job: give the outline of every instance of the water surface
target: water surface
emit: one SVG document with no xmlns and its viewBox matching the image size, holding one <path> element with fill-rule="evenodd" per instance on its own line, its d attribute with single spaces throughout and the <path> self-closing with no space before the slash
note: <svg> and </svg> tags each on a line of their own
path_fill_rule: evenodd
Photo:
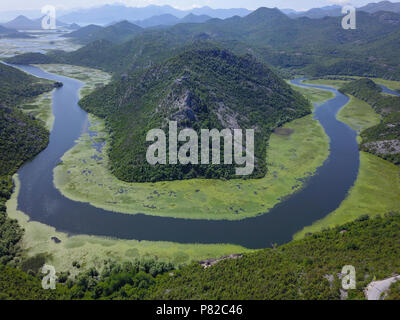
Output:
<svg viewBox="0 0 400 320">
<path fill-rule="evenodd" d="M 319 120 L 330 139 L 330 155 L 326 161 L 309 180 L 305 187 L 279 204 L 267 213 L 260 216 L 239 221 L 227 221 L 191 220 L 150 216 L 141 214 L 135 215 L 122 214 L 108 211 L 94 207 L 87 203 L 76 202 L 63 196 L 53 185 L 53 170 L 65 152 L 72 148 L 80 135 L 88 130 L 88 115 L 78 106 L 78 93 L 83 84 L 76 80 L 47 73 L 35 67 L 29 66 L 17 66 L 36 76 L 62 82 L 64 86 L 55 90 L 53 94 L 53 112 L 55 116 L 55 122 L 48 147 L 32 161 L 23 166 L 18 172 L 21 183 L 21 187 L 18 199 L 18 209 L 26 213 L 31 219 L 54 227 L 59 231 L 75 234 L 83 234 L 113 237 L 117 238 L 156 241 L 168 241 L 184 243 L 230 243 L 252 248 L 267 248 L 273 243 L 282 244 L 290 241 L 295 233 L 338 208 L 357 178 L 359 166 L 359 153 L 356 139 L 357 133 L 345 124 L 336 119 L 337 113 L 350 99 L 333 88 L 302 84 L 300 78 L 292 82 L 298 85 L 327 89 L 334 93 L 335 97 L 318 107 L 315 112 L 315 118 Z"/>
</svg>

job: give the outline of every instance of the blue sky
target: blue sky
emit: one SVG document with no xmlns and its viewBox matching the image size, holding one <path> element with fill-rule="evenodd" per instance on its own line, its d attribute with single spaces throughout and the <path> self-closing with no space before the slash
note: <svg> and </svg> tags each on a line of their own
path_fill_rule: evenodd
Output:
<svg viewBox="0 0 400 320">
<path fill-rule="evenodd" d="M 188 9 L 207 5 L 214 8 L 224 8 L 245 7 L 249 9 L 254 9 L 262 6 L 269 7 L 290 8 L 298 10 L 302 10 L 306 9 L 334 4 L 339 4 L 350 3 L 355 6 L 361 6 L 370 2 L 377 2 L 380 0 L 353 0 L 349 1 L 343 0 L 120 0 L 118 1 L 110 0 L 26 0 L 0 0 L 0 11 L 29 10 L 39 9 L 45 5 L 53 5 L 60 10 L 71 9 L 75 8 L 96 6 L 108 3 L 120 2 L 130 6 L 145 6 L 151 4 L 162 5 L 167 4 L 180 9 Z M 391 1 L 394 2 L 400 2 L 400 1 Z"/>
</svg>

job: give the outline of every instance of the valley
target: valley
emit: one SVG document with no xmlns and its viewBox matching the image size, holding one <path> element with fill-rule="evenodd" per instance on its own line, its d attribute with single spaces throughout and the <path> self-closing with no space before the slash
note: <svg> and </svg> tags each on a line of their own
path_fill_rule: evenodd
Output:
<svg viewBox="0 0 400 320">
<path fill-rule="evenodd" d="M 386 1 L 357 8 L 357 29 L 342 29 L 339 5 L 300 11 L 273 8 L 237 9 L 194 8 L 186 10 L 165 6 L 133 7 L 113 4 L 62 14 L 56 30 L 40 30 L 40 19 L 20 15 L 0 27 L 0 299 L 101 300 L 330 300 L 398 299 L 400 215 L 400 66 L 398 61 L 400 17 L 400 5 Z M 147 154 L 153 141 L 147 137 L 155 129 L 164 133 L 157 142 L 165 146 L 152 155 L 173 160 L 178 149 L 188 161 L 149 162 Z M 248 142 L 206 137 L 208 131 L 254 133 L 254 150 Z M 41 290 L 42 265 L 54 266 L 58 280 L 54 290 Z M 254 168 L 249 175 L 237 175 L 241 164 L 214 160 L 242 158 L 250 155 Z M 356 288 L 347 290 L 342 281 L 345 264 L 357 269 Z M 368 294 L 368 288 L 384 279 L 394 279 L 381 294 Z M 188 132 L 202 138 L 193 146 Z M 191 160 L 195 158 L 213 160 L 199 163 Z M 178 135 L 168 127 L 176 124 Z M 121 17 L 108 22 L 118 12 Z"/>
</svg>

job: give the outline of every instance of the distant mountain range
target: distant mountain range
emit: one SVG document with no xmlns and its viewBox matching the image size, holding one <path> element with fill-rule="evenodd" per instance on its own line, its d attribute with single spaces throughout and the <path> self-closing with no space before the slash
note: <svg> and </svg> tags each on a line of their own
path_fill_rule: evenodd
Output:
<svg viewBox="0 0 400 320">
<path fill-rule="evenodd" d="M 320 8 L 314 8 L 307 11 L 299 12 L 287 11 L 283 13 L 287 14 L 290 17 L 294 18 L 307 17 L 313 19 L 319 19 L 324 17 L 329 16 L 333 17 L 342 15 L 341 11 L 343 7 L 336 5 L 330 5 L 332 6 L 327 6 Z"/>
<path fill-rule="evenodd" d="M 96 25 L 88 25 L 68 34 L 64 35 L 64 37 L 70 38 L 74 39 L 80 43 L 86 44 L 94 41 L 101 40 L 107 40 L 116 43 L 121 43 L 128 40 L 144 30 L 140 27 L 127 21 L 122 21 L 115 24 L 111 25 L 107 27 L 103 27 Z"/>
<path fill-rule="evenodd" d="M 170 14 L 166 14 L 158 16 L 154 16 L 150 18 L 143 20 L 137 21 L 133 21 L 133 23 L 139 26 L 144 28 L 160 26 L 170 26 L 175 25 L 179 23 L 203 23 L 213 18 L 207 15 L 196 15 L 191 13 L 186 16 L 180 19 L 175 16 Z"/>
<path fill-rule="evenodd" d="M 364 11 L 370 13 L 374 13 L 380 11 L 387 11 L 391 12 L 400 13 L 400 4 L 399 2 L 393 3 L 389 1 L 382 1 L 378 3 L 371 3 L 365 6 L 359 8 L 360 11 Z"/>
<path fill-rule="evenodd" d="M 0 24 L 4 27 L 9 29 L 20 30 L 37 30 L 42 29 L 42 18 L 36 19 L 30 19 L 25 16 L 21 15 L 19 15 L 19 16 L 12 20 L 6 23 Z M 57 19 L 56 23 L 57 27 L 69 27 L 69 24 L 64 23 Z M 72 27 L 76 28 L 76 24 Z"/>
<path fill-rule="evenodd" d="M 307 11 L 297 12 L 291 9 L 286 9 L 280 10 L 289 16 L 289 17 L 294 18 L 307 17 L 313 19 L 318 19 L 323 18 L 328 16 L 332 17 L 341 16 L 342 6 L 334 5 L 330 5 L 332 6 L 327 6 L 319 8 L 314 8 Z M 378 3 L 371 3 L 364 6 L 358 8 L 357 10 L 366 12 L 371 13 L 375 13 L 381 11 L 386 11 L 391 12 L 400 13 L 400 3 L 393 3 L 389 1 L 382 1 Z"/>
<path fill-rule="evenodd" d="M 144 30 L 143 28 L 167 26 L 172 26 L 181 23 L 203 23 L 213 18 L 206 15 L 199 16 L 192 14 L 187 15 L 181 19 L 169 14 L 159 16 L 155 16 L 146 20 L 131 22 L 125 20 L 105 27 L 93 24 L 83 27 L 75 31 L 65 35 L 65 37 L 71 38 L 82 44 L 86 44 L 98 40 L 107 40 L 114 43 L 121 43 L 128 40 Z"/>
<path fill-rule="evenodd" d="M 360 11 L 357 15 L 357 30 L 350 32 L 341 28 L 340 17 L 328 17 L 324 19 L 292 19 L 277 9 L 260 8 L 252 13 L 242 18 L 236 17 L 225 19 L 213 19 L 201 24 L 179 24 L 161 29 L 155 28 L 147 28 L 133 36 L 131 40 L 121 43 L 104 39 L 92 42 L 78 50 L 73 52 L 42 55 L 27 54 L 9 59 L 10 63 L 22 64 L 31 63 L 67 63 L 88 66 L 116 73 L 123 73 L 147 68 L 181 52 L 184 46 L 199 40 L 220 43 L 237 54 L 249 53 L 272 66 L 292 72 L 318 76 L 329 74 L 372 76 L 400 79 L 400 69 L 398 65 L 397 43 L 400 25 L 400 14 L 385 12 L 369 13 Z"/>
<path fill-rule="evenodd" d="M 144 7 L 128 7 L 122 4 L 114 4 L 78 10 L 67 13 L 58 10 L 57 25 L 61 27 L 67 27 L 71 24 L 76 24 L 87 25 L 94 24 L 106 26 L 125 20 L 133 23 L 143 28 L 162 26 L 171 26 L 180 23 L 202 23 L 212 18 L 224 19 L 236 16 L 244 17 L 253 11 L 244 8 L 222 9 L 214 9 L 207 6 L 188 10 L 180 10 L 167 5 L 163 6 L 151 5 Z M 281 12 L 292 18 L 307 17 L 313 19 L 319 19 L 328 16 L 334 17 L 343 15 L 341 12 L 342 6 L 336 5 L 332 5 L 298 12 L 292 9 L 280 9 Z M 40 29 L 41 25 L 41 18 L 35 18 L 40 15 L 40 11 L 23 11 L 30 16 L 34 16 L 34 19 L 27 18 L 26 15 L 20 15 L 12 21 L 1 24 L 4 26 L 12 29 L 27 30 Z M 389 1 L 382 1 L 377 3 L 371 3 L 357 9 L 370 13 L 374 13 L 380 11 L 386 11 L 400 13 L 400 2 L 393 3 Z M 1 17 L 8 17 L 17 15 L 17 11 L 0 13 Z M 75 27 L 70 29 L 77 29 L 76 25 Z"/>
<path fill-rule="evenodd" d="M 157 16 L 171 15 L 181 19 L 185 17 L 189 14 L 193 14 L 197 16 L 201 16 L 205 15 L 210 17 L 223 19 L 237 15 L 240 16 L 244 16 L 250 13 L 251 11 L 243 8 L 233 9 L 213 9 L 209 7 L 196 8 L 191 10 L 179 10 L 167 5 L 165 6 L 160 6 L 152 5 L 144 7 L 130 7 L 120 4 L 116 4 L 112 5 L 106 5 L 99 7 L 81 10 L 69 13 L 60 17 L 61 20 L 70 23 L 93 24 L 97 24 L 106 25 L 113 21 L 119 21 L 123 20 L 132 21 L 142 21 Z"/>
</svg>

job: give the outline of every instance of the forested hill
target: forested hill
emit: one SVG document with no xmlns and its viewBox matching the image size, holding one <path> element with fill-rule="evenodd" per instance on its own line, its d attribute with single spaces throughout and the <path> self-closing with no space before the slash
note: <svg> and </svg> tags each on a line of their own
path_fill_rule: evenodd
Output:
<svg viewBox="0 0 400 320">
<path fill-rule="evenodd" d="M 400 249 L 400 214 L 391 213 L 385 216 L 372 219 L 364 216 L 353 222 L 340 227 L 310 235 L 303 239 L 278 247 L 261 250 L 234 260 L 226 259 L 206 269 L 197 262 L 176 270 L 170 265 L 152 261 L 146 262 L 134 261 L 120 265 L 113 263 L 106 264 L 102 270 L 91 269 L 78 275 L 77 279 L 69 279 L 63 274 L 59 274 L 57 290 L 41 290 L 39 280 L 19 270 L 0 266 L 0 299 L 79 299 L 134 300 L 141 299 L 174 300 L 307 300 L 316 300 L 365 299 L 364 290 L 370 282 L 387 278 L 399 273 L 400 261 L 398 253 Z M 342 291 L 342 281 L 338 278 L 345 265 L 353 265 L 356 270 L 356 290 Z M 392 299 L 399 299 L 398 284 L 390 295 Z"/>
<path fill-rule="evenodd" d="M 233 17 L 225 20 L 213 19 L 201 24 L 181 24 L 158 30 L 144 30 L 125 43 L 115 45 L 111 42 L 100 41 L 91 43 L 75 52 L 69 53 L 49 53 L 45 58 L 29 54 L 15 57 L 8 60 L 14 63 L 40 63 L 45 60 L 49 63 L 68 63 L 99 68 L 110 72 L 119 73 L 145 68 L 160 62 L 179 53 L 185 45 L 199 39 L 217 42 L 237 54 L 250 53 L 262 61 L 273 66 L 295 72 L 305 72 L 310 75 L 339 74 L 367 76 L 376 76 L 400 79 L 397 52 L 397 36 L 400 29 L 400 14 L 385 12 L 371 13 L 357 12 L 357 30 L 344 30 L 341 26 L 342 17 L 328 17 L 321 19 L 311 19 L 307 18 L 291 19 L 276 9 L 261 8 L 244 17 Z"/>
<path fill-rule="evenodd" d="M 365 216 L 352 223 L 326 231 L 308 236 L 304 239 L 290 243 L 274 249 L 265 249 L 236 260 L 225 260 L 205 269 L 197 263 L 173 273 L 173 276 L 166 274 L 157 280 L 157 285 L 152 288 L 151 299 L 179 300 L 205 300 L 209 299 L 222 300 L 251 299 L 259 300 L 303 300 L 316 299 L 331 300 L 350 299 L 364 299 L 364 290 L 370 282 L 390 277 L 395 273 L 399 273 L 400 263 L 400 235 L 398 231 L 400 227 L 400 214 L 390 214 L 383 218 L 369 219 Z M 352 265 L 356 268 L 357 289 L 341 293 L 342 283 L 338 276 L 345 265 Z"/>
<path fill-rule="evenodd" d="M 376 112 L 383 116 L 381 123 L 365 130 L 361 133 L 362 141 L 360 145 L 361 150 L 372 153 L 396 164 L 400 166 L 400 97 L 396 96 L 384 95 L 381 88 L 369 79 L 359 79 L 351 82 L 345 85 L 340 89 L 343 93 L 350 94 L 366 102 L 372 106 Z"/>
<path fill-rule="evenodd" d="M 101 40 L 107 40 L 116 43 L 121 43 L 130 39 L 144 30 L 140 27 L 134 24 L 127 21 L 122 21 L 107 27 L 103 27 L 95 25 L 90 25 L 82 28 L 78 30 L 65 35 L 64 37 L 72 38 L 80 43 L 86 44 L 94 41 Z"/>
<path fill-rule="evenodd" d="M 26 99 L 32 97 L 36 96 L 42 93 L 50 90 L 56 86 L 53 82 L 37 78 L 27 74 L 15 68 L 6 65 L 0 62 L 0 105 L 13 106 L 17 105 Z"/>
<path fill-rule="evenodd" d="M 86 97 L 80 103 L 85 110 L 107 119 L 107 123 L 112 133 L 112 140 L 110 154 L 112 172 L 120 179 L 127 181 L 148 181 L 188 179 L 197 177 L 210 178 L 234 178 L 235 166 L 223 165 L 162 165 L 150 166 L 146 160 L 146 151 L 150 143 L 146 143 L 146 135 L 149 130 L 159 128 L 168 129 L 168 121 L 177 121 L 179 129 L 187 127 L 195 129 L 200 137 L 200 129 L 220 129 L 229 128 L 256 129 L 255 145 L 256 167 L 253 177 L 263 177 L 267 170 L 265 160 L 267 142 L 272 131 L 284 123 L 303 116 L 311 112 L 311 106 L 301 95 L 294 91 L 269 69 L 249 56 L 241 57 L 207 43 L 200 43 L 195 47 L 204 46 L 204 50 L 190 48 L 185 52 L 163 63 L 141 72 L 129 74 Z"/>
<path fill-rule="evenodd" d="M 11 177 L 24 162 L 32 158 L 45 148 L 48 143 L 49 134 L 40 121 L 33 118 L 27 115 L 18 109 L 20 103 L 25 102 L 30 98 L 52 89 L 55 85 L 54 83 L 36 78 L 28 75 L 21 71 L 12 67 L 0 63 L 0 263 L 6 263 L 14 258 L 18 251 L 18 243 L 22 235 L 22 231 L 16 222 L 7 218 L 5 204 L 6 200 L 11 196 L 13 184 L 12 184 Z"/>
</svg>

